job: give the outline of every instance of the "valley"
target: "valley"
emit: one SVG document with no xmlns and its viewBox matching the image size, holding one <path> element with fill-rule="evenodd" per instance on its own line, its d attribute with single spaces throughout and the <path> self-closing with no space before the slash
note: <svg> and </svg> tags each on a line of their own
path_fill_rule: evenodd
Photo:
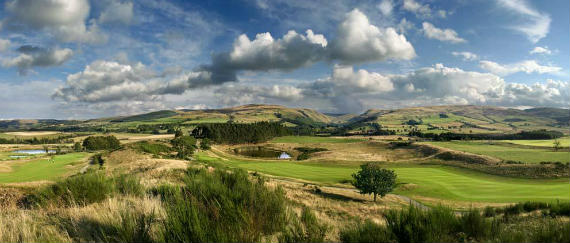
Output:
<svg viewBox="0 0 570 243">
<path fill-rule="evenodd" d="M 497 212 L 483 220 L 501 220 L 509 215 L 508 210 L 530 203 L 549 206 L 516 216 L 517 222 L 534 224 L 542 220 L 559 225 L 567 224 L 569 216 L 566 207 L 570 208 L 569 165 L 570 160 L 568 124 L 558 115 L 538 116 L 536 110 L 517 110 L 493 107 L 459 106 L 412 108 L 397 110 L 372 110 L 360 115 L 329 116 L 312 110 L 266 105 L 249 105 L 215 110 L 184 110 L 155 112 L 141 115 L 80 121 L 22 123 L 10 122 L 0 134 L 0 201 L 1 207 L 0 223 L 17 214 L 33 220 L 37 223 L 25 222 L 30 228 L 56 220 L 57 228 L 30 229 L 25 233 L 13 228 L 0 227 L 0 240 L 4 235 L 17 234 L 29 240 L 80 241 L 87 240 L 102 241 L 125 240 L 121 238 L 108 238 L 95 232 L 73 232 L 65 226 L 70 219 L 75 225 L 90 219 L 95 224 L 121 225 L 131 220 L 122 216 L 121 221 L 108 221 L 112 214 L 127 214 L 157 218 L 144 224 L 154 230 L 144 233 L 156 241 L 166 236 L 158 233 L 172 219 L 168 212 L 181 205 L 162 200 L 173 196 L 172 188 L 189 188 L 192 200 L 212 206 L 209 201 L 194 198 L 195 193 L 229 193 L 223 178 L 243 173 L 252 189 L 259 183 L 273 192 L 282 192 L 284 207 L 297 212 L 309 209 L 321 223 L 329 226 L 325 238 L 329 241 L 340 241 L 348 226 L 370 220 L 384 226 L 387 213 L 418 207 L 429 211 L 444 207 L 460 215 L 472 213 L 476 210 Z M 359 194 L 353 183 L 353 176 L 365 163 L 372 163 L 397 174 L 395 189 L 375 202 L 369 194 Z M 282 233 L 271 232 L 267 239 L 274 242 Z M 548 214 L 562 211 L 553 217 L 543 218 L 531 215 Z M 104 195 L 90 194 L 91 190 L 110 191 Z M 228 140 L 225 134 L 244 134 Z M 91 143 L 84 142 L 94 138 L 107 138 Z M 69 192 L 58 192 L 60 186 Z M 18 151 L 38 151 L 29 154 Z M 54 220 L 47 215 L 58 215 Z M 465 139 L 450 139 L 458 136 Z M 71 212 L 79 213 L 72 217 Z"/>
</svg>

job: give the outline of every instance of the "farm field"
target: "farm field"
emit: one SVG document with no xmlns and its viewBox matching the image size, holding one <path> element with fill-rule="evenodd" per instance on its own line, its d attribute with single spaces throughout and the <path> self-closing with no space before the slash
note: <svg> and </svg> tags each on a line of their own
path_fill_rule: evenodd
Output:
<svg viewBox="0 0 570 243">
<path fill-rule="evenodd" d="M 440 166 L 421 166 L 409 164 L 387 164 L 387 168 L 394 169 L 398 176 L 398 183 L 411 183 L 403 189 L 398 189 L 394 192 L 414 198 L 419 196 L 417 200 L 422 201 L 424 197 L 455 201 L 505 203 L 532 200 L 546 201 L 569 200 L 570 189 L 567 180 L 534 180 L 518 179 L 494 176 L 462 169 Z M 358 170 L 358 165 L 343 166 L 314 162 L 268 161 L 250 161 L 246 159 L 225 158 L 221 159 L 203 154 L 198 154 L 197 159 L 217 163 L 281 177 L 286 177 L 321 183 L 327 185 L 332 185 L 342 183 L 351 179 L 351 175 Z"/>
<path fill-rule="evenodd" d="M 497 142 L 490 144 L 486 141 L 451 141 L 449 142 L 427 142 L 429 144 L 454 150 L 490 156 L 504 160 L 520 161 L 526 163 L 539 163 L 544 161 L 553 162 L 570 162 L 570 152 L 566 151 L 560 151 L 556 152 L 549 148 L 529 148 L 519 147 Z"/>
<path fill-rule="evenodd" d="M 68 173 L 79 169 L 78 167 L 83 166 L 82 162 L 86 162 L 88 153 L 71 153 L 67 154 L 54 156 L 54 161 L 50 162 L 48 157 L 44 157 L 30 160 L 12 161 L 0 161 L 0 167 L 5 170 L 0 170 L 0 183 L 5 183 L 28 182 L 36 181 L 55 180 Z"/>
</svg>

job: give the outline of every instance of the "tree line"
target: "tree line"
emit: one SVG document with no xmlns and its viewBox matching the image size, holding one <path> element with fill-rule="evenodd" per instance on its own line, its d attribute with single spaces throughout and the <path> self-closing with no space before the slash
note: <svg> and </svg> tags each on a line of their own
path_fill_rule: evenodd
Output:
<svg viewBox="0 0 570 243">
<path fill-rule="evenodd" d="M 90 136 L 83 140 L 83 148 L 84 148 L 91 151 L 98 150 L 112 150 L 120 148 L 120 143 L 118 139 L 114 136 Z"/>
<path fill-rule="evenodd" d="M 195 138 L 206 138 L 215 143 L 229 144 L 252 143 L 256 143 L 265 142 L 275 137 L 290 135 L 291 133 L 286 127 L 278 123 L 272 122 L 257 122 L 255 123 L 244 124 L 232 123 L 211 123 L 198 125 L 191 133 Z"/>
<path fill-rule="evenodd" d="M 456 133 L 448 132 L 439 134 L 431 133 L 424 133 L 418 130 L 413 130 L 408 133 L 409 136 L 412 136 L 431 139 L 437 141 L 462 140 L 531 140 L 554 139 L 561 138 L 564 134 L 562 132 L 545 130 L 523 131 L 518 133 L 508 134 L 470 134 Z"/>
<path fill-rule="evenodd" d="M 0 138 L 0 144 L 31 144 L 35 145 L 40 144 L 49 144 L 64 143 L 68 143 L 72 142 L 71 138 L 74 137 L 71 135 L 64 135 L 66 136 L 50 137 L 43 137 L 39 138 L 35 137 L 26 139 L 18 138 L 10 138 L 12 139 L 4 138 Z"/>
</svg>

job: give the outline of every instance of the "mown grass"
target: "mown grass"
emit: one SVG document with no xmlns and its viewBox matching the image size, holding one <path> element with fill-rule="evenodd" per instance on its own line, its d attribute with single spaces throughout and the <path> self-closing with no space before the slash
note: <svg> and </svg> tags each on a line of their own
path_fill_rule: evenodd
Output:
<svg viewBox="0 0 570 243">
<path fill-rule="evenodd" d="M 418 196 L 450 200 L 477 202 L 515 202 L 533 200 L 542 201 L 569 200 L 570 188 L 566 180 L 529 180 L 494 176 L 463 169 L 441 166 L 393 165 L 387 163 L 387 167 L 394 169 L 397 174 L 399 183 L 411 183 L 415 186 L 397 189 L 396 193 L 413 197 Z M 282 177 L 286 177 L 311 181 L 327 184 L 333 184 L 345 182 L 351 179 L 351 175 L 359 169 L 355 166 L 345 166 L 321 164 L 317 162 L 308 163 L 304 162 L 291 162 L 287 161 L 273 162 L 240 160 L 232 158 L 223 160 L 201 154 L 197 154 L 197 160 L 213 162 Z"/>
<path fill-rule="evenodd" d="M 300 144 L 319 143 L 352 143 L 364 141 L 364 139 L 362 138 L 344 138 L 326 137 L 304 136 L 286 136 L 282 137 L 278 137 L 270 141 L 273 143 L 296 143 Z"/>
<path fill-rule="evenodd" d="M 514 144 L 532 146 L 537 146 L 544 147 L 553 148 L 555 140 L 501 140 L 501 142 L 506 142 Z M 566 147 L 567 149 L 570 145 L 570 137 L 563 137 L 558 139 L 559 142 L 561 147 Z"/>
<path fill-rule="evenodd" d="M 70 154 L 59 155 L 55 155 L 52 161 L 47 157 L 36 159 L 29 161 L 13 161 L 1 162 L 6 165 L 10 166 L 12 171 L 4 173 L 0 172 L 0 183 L 6 183 L 25 182 L 47 180 L 54 180 L 71 171 L 70 166 L 76 165 L 85 159 L 90 154 L 86 153 L 68 153 Z"/>
<path fill-rule="evenodd" d="M 492 144 L 488 144 L 488 142 L 478 141 L 451 141 L 449 142 L 428 142 L 431 144 L 442 147 L 448 148 L 454 150 L 467 152 L 477 154 L 485 155 L 498 158 L 504 160 L 508 160 L 519 161 L 527 163 L 539 163 L 544 161 L 557 162 L 570 162 L 570 152 L 562 150 L 555 152 L 551 149 L 545 149 L 523 148 L 514 146 L 510 146 L 498 143 Z"/>
</svg>

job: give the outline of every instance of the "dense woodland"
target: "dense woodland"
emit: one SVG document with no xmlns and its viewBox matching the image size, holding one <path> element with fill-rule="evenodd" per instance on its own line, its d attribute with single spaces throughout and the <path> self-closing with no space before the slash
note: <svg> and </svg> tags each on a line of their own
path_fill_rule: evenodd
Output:
<svg viewBox="0 0 570 243">
<path fill-rule="evenodd" d="M 90 136 L 83 140 L 83 148 L 93 151 L 96 150 L 112 150 L 117 149 L 121 146 L 119 141 L 116 137 L 112 136 Z"/>
<path fill-rule="evenodd" d="M 452 133 L 450 132 L 438 134 L 430 133 L 423 133 L 417 130 L 414 130 L 409 132 L 408 136 L 412 136 L 432 139 L 436 141 L 463 140 L 527 140 L 554 139 L 562 137 L 564 134 L 560 132 L 556 131 L 541 130 L 529 131 L 522 131 L 518 133 L 510 134 L 468 134 Z"/>
<path fill-rule="evenodd" d="M 196 138 L 207 138 L 216 143 L 230 144 L 251 143 L 258 143 L 267 141 L 275 137 L 289 135 L 290 131 L 284 126 L 278 123 L 268 122 L 257 122 L 255 123 L 246 124 L 228 123 L 219 123 L 203 124 L 199 125 L 192 131 L 192 135 Z"/>
<path fill-rule="evenodd" d="M 39 144 L 49 144 L 64 143 L 68 143 L 72 142 L 71 138 L 74 136 L 70 135 L 61 135 L 63 136 L 53 137 L 47 137 L 39 138 L 35 137 L 27 139 L 17 138 L 8 139 L 6 138 L 0 138 L 0 144 L 30 144 L 34 145 Z"/>
</svg>

